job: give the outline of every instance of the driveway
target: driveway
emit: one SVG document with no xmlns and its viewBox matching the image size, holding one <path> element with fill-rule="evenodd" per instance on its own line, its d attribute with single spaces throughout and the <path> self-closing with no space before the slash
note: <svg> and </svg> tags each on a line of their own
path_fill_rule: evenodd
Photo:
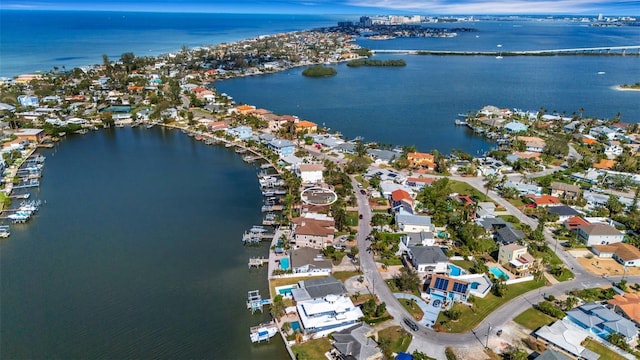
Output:
<svg viewBox="0 0 640 360">
<path fill-rule="evenodd" d="M 421 298 L 416 296 L 412 294 L 402 293 L 394 293 L 394 296 L 398 299 L 407 299 L 412 300 L 419 306 L 423 313 L 423 318 L 418 322 L 422 325 L 429 327 L 433 326 L 436 321 L 441 309 L 441 307 L 432 306 L 432 303 L 428 304 Z"/>
</svg>

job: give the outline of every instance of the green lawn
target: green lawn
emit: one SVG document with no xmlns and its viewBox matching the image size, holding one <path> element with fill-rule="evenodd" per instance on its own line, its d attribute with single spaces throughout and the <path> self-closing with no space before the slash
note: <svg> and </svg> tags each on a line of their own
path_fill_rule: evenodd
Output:
<svg viewBox="0 0 640 360">
<path fill-rule="evenodd" d="M 473 196 L 477 197 L 478 201 L 486 201 L 487 198 L 484 192 L 481 192 L 472 186 L 466 183 L 454 180 L 449 181 L 451 191 L 462 195 L 466 195 Z"/>
<path fill-rule="evenodd" d="M 413 337 L 399 326 L 392 326 L 379 331 L 378 336 L 379 343 L 383 343 L 387 338 L 389 341 L 389 352 L 392 353 L 406 352 Z"/>
<path fill-rule="evenodd" d="M 355 271 L 338 271 L 340 272 L 335 272 L 331 275 L 334 277 L 339 280 L 343 282 L 347 279 L 360 274 L 359 272 Z"/>
<path fill-rule="evenodd" d="M 359 215 L 357 211 L 346 211 L 346 225 L 349 226 L 358 226 L 358 219 Z"/>
<path fill-rule="evenodd" d="M 532 331 L 534 331 L 543 326 L 553 323 L 555 319 L 545 314 L 534 308 L 529 308 L 514 318 L 514 321 L 519 324 Z"/>
<path fill-rule="evenodd" d="M 521 199 L 517 198 L 515 199 L 508 199 L 506 200 L 514 206 L 517 207 L 521 207 L 526 205 Z"/>
<path fill-rule="evenodd" d="M 332 348 L 330 340 L 327 336 L 322 338 L 316 339 L 292 346 L 292 350 L 297 359 L 314 360 L 322 360 L 326 359 L 324 354 Z"/>
<path fill-rule="evenodd" d="M 398 300 L 403 306 L 412 316 L 415 320 L 420 320 L 423 318 L 424 314 L 423 312 L 417 304 L 413 301 L 409 299 L 398 299 Z"/>
<path fill-rule="evenodd" d="M 625 360 L 626 358 L 610 349 L 598 342 L 589 338 L 588 338 L 581 344 L 586 348 L 600 355 L 600 360 Z"/>
<path fill-rule="evenodd" d="M 506 294 L 502 297 L 497 297 L 490 292 L 485 298 L 475 298 L 475 306 L 471 307 L 458 303 L 453 305 L 462 312 L 458 321 L 450 321 L 444 312 L 440 312 L 437 323 L 445 322 L 445 328 L 450 332 L 455 333 L 466 332 L 471 330 L 481 322 L 485 318 L 503 304 L 520 295 L 545 285 L 545 281 L 529 281 L 521 283 L 507 286 L 508 290 Z"/>
<path fill-rule="evenodd" d="M 520 222 L 517 217 L 516 217 L 512 215 L 498 215 L 499 218 L 501 218 L 507 222 L 509 222 L 515 224 L 519 224 Z"/>
<path fill-rule="evenodd" d="M 450 262 L 455 265 L 467 271 L 474 266 L 474 262 L 470 260 L 451 260 Z"/>
<path fill-rule="evenodd" d="M 384 264 L 385 265 L 390 266 L 403 265 L 400 257 L 391 257 L 393 258 L 381 259 L 380 258 L 380 263 Z"/>
</svg>

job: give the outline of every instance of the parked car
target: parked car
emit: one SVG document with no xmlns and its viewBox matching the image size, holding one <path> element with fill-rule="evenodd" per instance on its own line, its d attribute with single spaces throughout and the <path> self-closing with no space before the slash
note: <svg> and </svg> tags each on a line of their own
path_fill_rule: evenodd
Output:
<svg viewBox="0 0 640 360">
<path fill-rule="evenodd" d="M 403 319 L 403 320 L 406 325 L 414 331 L 418 331 L 419 330 L 418 326 L 415 322 L 410 319 L 406 318 Z"/>
<path fill-rule="evenodd" d="M 363 189 L 361 189 L 360 192 L 362 195 L 366 195 L 366 191 Z"/>
<path fill-rule="evenodd" d="M 361 213 L 359 216 L 359 219 L 363 219 L 363 215 Z"/>
</svg>

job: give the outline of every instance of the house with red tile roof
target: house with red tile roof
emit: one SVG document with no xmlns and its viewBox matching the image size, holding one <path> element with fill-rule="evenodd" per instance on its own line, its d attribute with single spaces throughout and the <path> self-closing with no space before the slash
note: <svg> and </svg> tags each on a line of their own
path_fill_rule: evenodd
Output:
<svg viewBox="0 0 640 360">
<path fill-rule="evenodd" d="M 613 299 L 607 300 L 607 303 L 612 306 L 615 312 L 620 313 L 627 318 L 633 321 L 638 325 L 640 325 L 640 295 L 635 293 L 626 293 L 624 294 L 618 294 L 614 295 Z"/>
<path fill-rule="evenodd" d="M 421 190 L 426 186 L 430 186 L 436 179 L 435 178 L 413 177 L 408 177 L 406 181 L 406 185 L 412 188 L 412 189 Z"/>
<path fill-rule="evenodd" d="M 594 162 L 593 167 L 597 169 L 608 170 L 612 169 L 615 166 L 616 162 L 615 160 L 603 159 L 601 159 L 598 163 L 595 163 Z"/>
<path fill-rule="evenodd" d="M 313 248 L 318 249 L 323 249 L 332 244 L 333 242 L 335 230 L 335 221 L 332 219 L 319 219 L 308 217 L 300 217 L 292 219 L 293 229 L 293 236 L 296 246 Z"/>
<path fill-rule="evenodd" d="M 302 121 L 298 121 L 295 125 L 296 130 L 296 133 L 301 132 L 305 132 L 309 134 L 314 133 L 317 131 L 317 124 L 310 121 L 304 120 L 300 120 Z"/>
<path fill-rule="evenodd" d="M 407 159 L 409 163 L 411 168 L 419 168 L 426 169 L 431 171 L 435 170 L 435 159 L 434 155 L 427 153 L 413 152 L 409 152 L 411 153 L 407 153 Z"/>
<path fill-rule="evenodd" d="M 590 222 L 579 216 L 573 216 L 566 220 L 563 224 L 566 228 L 572 231 L 576 231 L 580 225 L 586 225 L 590 224 Z"/>
<path fill-rule="evenodd" d="M 524 196 L 529 199 L 534 203 L 536 207 L 543 207 L 558 206 L 562 205 L 561 201 L 557 197 L 549 195 L 538 195 L 528 194 Z"/>
<path fill-rule="evenodd" d="M 391 193 L 391 198 L 392 208 L 397 211 L 397 210 L 402 209 L 410 213 L 414 213 L 414 200 L 411 196 L 407 191 L 401 189 L 397 189 Z"/>
</svg>

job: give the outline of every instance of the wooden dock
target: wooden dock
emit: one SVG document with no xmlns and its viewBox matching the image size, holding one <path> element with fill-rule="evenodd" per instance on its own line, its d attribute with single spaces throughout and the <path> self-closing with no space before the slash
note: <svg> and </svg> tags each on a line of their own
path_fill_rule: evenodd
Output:
<svg viewBox="0 0 640 360">
<path fill-rule="evenodd" d="M 262 299 L 261 294 L 260 296 L 259 290 L 248 291 L 247 304 L 247 309 L 252 311 L 253 314 L 257 311 L 262 312 L 264 305 L 272 305 L 272 299 Z"/>
<path fill-rule="evenodd" d="M 250 258 L 248 263 L 248 267 L 250 268 L 255 267 L 257 268 L 263 266 L 264 264 L 269 262 L 269 259 L 261 258 Z"/>
</svg>

